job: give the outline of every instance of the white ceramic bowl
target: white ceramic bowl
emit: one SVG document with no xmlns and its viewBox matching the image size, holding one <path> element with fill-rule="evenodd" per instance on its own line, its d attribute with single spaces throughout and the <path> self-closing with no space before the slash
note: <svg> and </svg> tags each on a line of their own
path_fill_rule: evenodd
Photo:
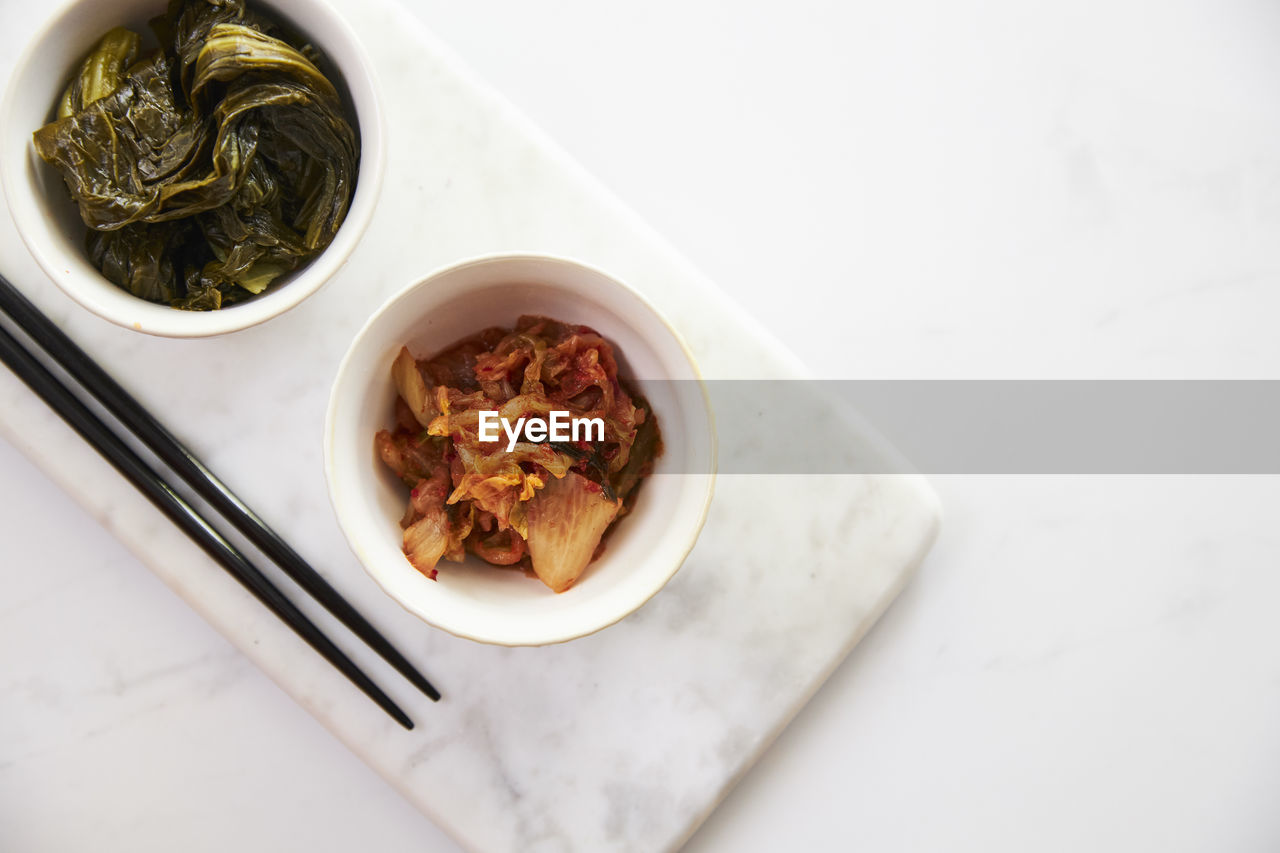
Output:
<svg viewBox="0 0 1280 853">
<path fill-rule="evenodd" d="M 113 285 L 91 265 L 83 248 L 85 228 L 60 176 L 39 158 L 32 143 L 32 133 L 46 122 L 74 69 L 101 35 L 113 26 L 124 25 L 149 38 L 148 19 L 165 12 L 165 0 L 76 0 L 62 7 L 28 45 L 16 64 L 0 108 L 0 175 L 9 207 L 24 242 L 51 279 L 75 301 L 113 323 L 147 333 L 175 337 L 198 337 L 225 333 L 258 324 L 291 308 L 319 289 L 346 262 L 370 220 L 380 186 L 385 157 L 383 122 L 371 65 L 349 27 L 324 0 L 253 0 L 254 5 L 288 21 L 323 51 L 342 78 L 334 81 L 341 92 L 344 86 L 358 118 L 361 153 L 356 189 L 346 218 L 331 245 L 308 265 L 252 299 L 212 312 L 189 312 L 147 302 Z"/>
<path fill-rule="evenodd" d="M 704 522 L 714 486 L 715 440 L 710 406 L 690 353 L 672 327 L 640 295 L 603 272 L 571 261 L 549 257 L 507 255 L 475 259 L 438 271 L 391 298 L 360 331 L 337 372 L 326 419 L 325 466 L 330 496 L 344 534 L 360 562 L 390 596 L 430 624 L 468 639 L 505 645 L 542 645 L 582 637 L 622 619 L 658 592 L 677 571 L 694 544 Z M 442 562 L 434 582 L 415 570 L 403 555 L 400 521 L 408 502 L 407 490 L 377 457 L 374 434 L 393 425 L 395 393 L 389 367 L 402 345 L 424 358 L 491 325 L 511 327 L 520 314 L 537 314 L 593 327 L 615 346 L 622 372 L 650 399 L 666 444 L 653 475 L 644 483 L 632 513 L 620 520 L 603 553 L 569 591 L 557 595 L 522 572 L 493 567 L 471 556 L 462 564 Z"/>
</svg>

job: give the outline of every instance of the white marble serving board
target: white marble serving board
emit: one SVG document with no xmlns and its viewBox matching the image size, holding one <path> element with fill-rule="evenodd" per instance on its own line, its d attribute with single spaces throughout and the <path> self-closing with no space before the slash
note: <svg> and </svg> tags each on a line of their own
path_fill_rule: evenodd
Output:
<svg viewBox="0 0 1280 853">
<path fill-rule="evenodd" d="M 75 306 L 49 283 L 22 247 L 8 213 L 0 214 L 0 268 L 204 458 L 442 688 L 446 698 L 434 706 L 322 616 L 319 620 L 419 723 L 415 731 L 401 730 L 262 608 L 156 512 L 10 374 L 0 370 L 0 430 L 320 721 L 465 847 L 477 850 L 669 850 L 679 846 L 745 772 L 895 597 L 936 536 L 939 514 L 932 491 L 916 476 L 723 476 L 698 546 L 671 585 L 635 615 L 593 637 L 549 648 L 503 649 L 457 639 L 419 623 L 382 594 L 349 554 L 327 501 L 321 465 L 321 428 L 331 375 L 358 326 L 388 295 L 437 266 L 477 253 L 524 250 L 570 255 L 600 266 L 635 285 L 680 327 L 708 378 L 785 378 L 803 374 L 791 356 L 513 109 L 476 79 L 415 20 L 389 1 L 336 3 L 372 51 L 388 114 L 389 161 L 378 213 L 348 266 L 317 295 L 281 319 L 211 341 L 154 339 L 111 326 Z M 41 17 L 7 5 L 0 13 L 0 41 L 11 58 Z M 850 446 L 878 446 L 879 438 L 851 422 Z"/>
</svg>

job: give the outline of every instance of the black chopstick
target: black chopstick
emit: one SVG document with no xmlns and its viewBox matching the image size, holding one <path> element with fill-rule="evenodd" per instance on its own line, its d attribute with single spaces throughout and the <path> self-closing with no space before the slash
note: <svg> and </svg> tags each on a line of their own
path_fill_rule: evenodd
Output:
<svg viewBox="0 0 1280 853">
<path fill-rule="evenodd" d="M 15 339 L 0 327 L 0 359 L 25 383 L 172 521 L 275 614 L 406 729 L 414 728 L 411 719 L 229 542 L 203 518 Z"/>
<path fill-rule="evenodd" d="M 11 284 L 0 275 L 0 308 L 37 344 L 184 481 L 310 595 L 433 701 L 440 700 L 440 692 L 314 569 L 155 418 Z"/>
</svg>

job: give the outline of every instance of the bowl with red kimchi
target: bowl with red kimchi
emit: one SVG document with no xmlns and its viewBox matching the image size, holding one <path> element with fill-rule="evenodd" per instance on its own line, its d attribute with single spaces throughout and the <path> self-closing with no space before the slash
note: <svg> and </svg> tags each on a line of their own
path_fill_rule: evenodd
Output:
<svg viewBox="0 0 1280 853">
<path fill-rule="evenodd" d="M 390 299 L 359 332 L 335 376 L 326 423 L 325 460 L 330 497 L 342 529 L 358 560 L 388 594 L 427 623 L 468 639 L 505 645 L 541 645 L 579 638 L 622 620 L 660 591 L 681 567 L 700 533 L 713 492 L 716 441 L 710 407 L 692 356 L 674 328 L 637 292 L 601 270 L 573 261 L 546 256 L 502 255 L 470 260 L 433 273 Z"/>
</svg>

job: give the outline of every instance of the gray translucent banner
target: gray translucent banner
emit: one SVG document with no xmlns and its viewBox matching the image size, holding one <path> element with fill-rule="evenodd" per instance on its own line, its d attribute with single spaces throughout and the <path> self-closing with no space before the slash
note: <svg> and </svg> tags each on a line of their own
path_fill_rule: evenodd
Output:
<svg viewBox="0 0 1280 853">
<path fill-rule="evenodd" d="M 808 474 L 901 473 L 912 470 L 933 474 L 1280 474 L 1280 383 L 1266 380 L 1073 381 L 770 381 L 740 380 L 705 382 L 716 423 L 720 474 Z M 701 389 L 693 382 L 641 383 L 650 399 L 678 399 L 681 405 L 701 405 Z M 664 436 L 675 458 L 705 463 L 681 451 L 681 436 Z"/>
</svg>

